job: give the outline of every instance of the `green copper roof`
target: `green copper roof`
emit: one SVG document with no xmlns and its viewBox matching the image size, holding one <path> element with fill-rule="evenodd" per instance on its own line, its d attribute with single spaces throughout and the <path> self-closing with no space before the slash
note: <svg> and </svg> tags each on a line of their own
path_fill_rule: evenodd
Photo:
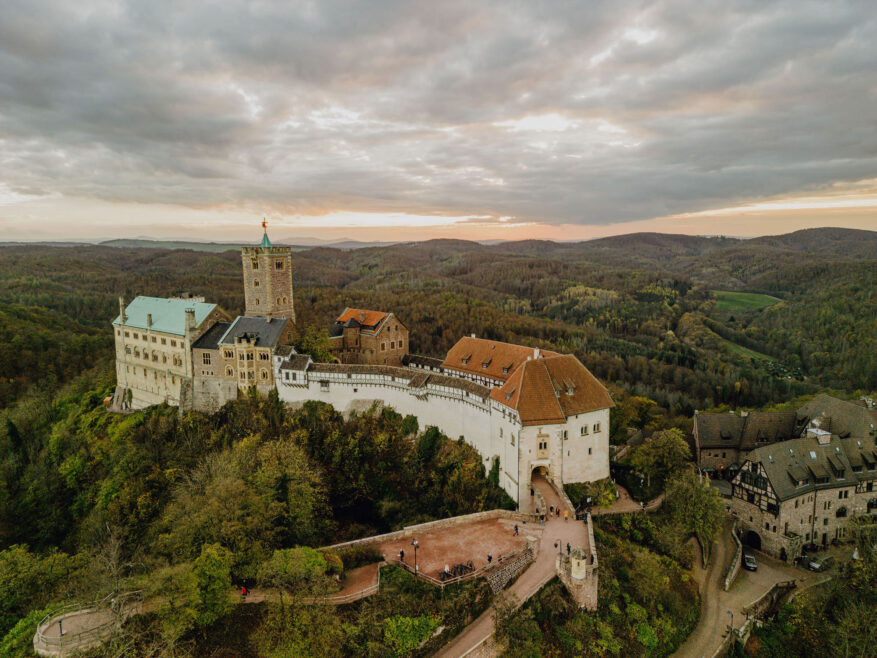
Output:
<svg viewBox="0 0 877 658">
<path fill-rule="evenodd" d="M 267 231 L 263 232 L 263 236 L 260 247 L 265 248 L 270 248 L 273 246 L 272 245 L 267 235 Z"/>
<path fill-rule="evenodd" d="M 185 300 L 158 298 L 138 296 L 127 305 L 126 312 L 127 319 L 123 326 L 139 329 L 147 329 L 148 314 L 152 316 L 151 330 L 168 334 L 185 335 L 186 322 L 185 317 L 185 309 L 192 308 L 195 312 L 195 326 L 198 327 L 215 308 L 216 304 Z M 113 324 L 122 326 L 121 317 L 117 316 Z"/>
</svg>

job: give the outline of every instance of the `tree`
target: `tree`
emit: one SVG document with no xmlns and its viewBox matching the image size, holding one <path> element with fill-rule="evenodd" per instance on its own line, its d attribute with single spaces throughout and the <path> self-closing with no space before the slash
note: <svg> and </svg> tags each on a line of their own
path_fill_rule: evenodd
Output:
<svg viewBox="0 0 877 658">
<path fill-rule="evenodd" d="M 439 620 L 431 616 L 424 615 L 417 617 L 396 616 L 385 619 L 383 626 L 384 642 L 391 650 L 394 656 L 403 656 L 408 654 L 429 638 L 438 626 Z"/>
<path fill-rule="evenodd" d="M 231 598 L 231 577 L 232 555 L 227 549 L 217 544 L 209 544 L 202 547 L 201 554 L 194 562 L 193 569 L 199 594 L 199 608 L 196 622 L 200 625 L 207 625 L 228 613 L 234 604 Z"/>
<path fill-rule="evenodd" d="M 301 335 L 295 345 L 296 349 L 299 353 L 309 354 L 316 362 L 331 362 L 334 358 L 330 350 L 331 345 L 327 329 L 319 329 L 313 325 L 309 325 Z"/>
<path fill-rule="evenodd" d="M 663 507 L 670 519 L 686 536 L 690 534 L 697 535 L 704 547 L 711 545 L 722 526 L 724 515 L 724 504 L 717 490 L 710 486 L 708 479 L 703 479 L 689 470 L 678 472 L 668 483 L 663 503 Z"/>
<path fill-rule="evenodd" d="M 648 478 L 650 483 L 653 475 L 662 482 L 678 469 L 682 468 L 691 457 L 691 451 L 681 431 L 675 428 L 657 432 L 634 450 L 629 461 L 631 465 Z"/>
</svg>

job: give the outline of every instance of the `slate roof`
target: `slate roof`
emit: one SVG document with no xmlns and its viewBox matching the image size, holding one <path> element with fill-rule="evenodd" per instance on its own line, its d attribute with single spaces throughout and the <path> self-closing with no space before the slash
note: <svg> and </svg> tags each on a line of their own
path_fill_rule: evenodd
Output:
<svg viewBox="0 0 877 658">
<path fill-rule="evenodd" d="M 238 316 L 218 342 L 222 345 L 233 345 L 236 339 L 248 335 L 256 338 L 255 344 L 260 347 L 275 347 L 290 320 L 283 318 L 274 318 L 270 319 L 261 317 Z"/>
<path fill-rule="evenodd" d="M 302 371 L 307 369 L 312 360 L 309 354 L 293 354 L 283 361 L 280 366 L 280 370 L 289 370 Z"/>
<path fill-rule="evenodd" d="M 759 448 L 750 455 L 750 461 L 757 461 L 761 463 L 778 497 L 783 501 L 815 490 L 854 485 L 857 481 L 837 439 L 821 446 L 817 439 L 805 437 Z M 844 467 L 843 477 L 838 479 L 836 472 L 827 466 L 829 454 L 836 454 Z M 816 484 L 817 477 L 824 477 L 828 480 L 821 484 Z"/>
<path fill-rule="evenodd" d="M 312 363 L 307 370 L 316 374 L 325 373 L 375 374 L 379 375 L 393 376 L 400 380 L 407 382 L 410 387 L 416 381 L 415 387 L 422 387 L 430 384 L 458 389 L 485 399 L 490 396 L 490 389 L 466 379 L 438 374 L 418 372 L 408 368 L 379 365 L 353 364 L 321 363 Z"/>
<path fill-rule="evenodd" d="M 220 340 L 224 335 L 232 323 L 230 322 L 217 322 L 192 345 L 193 349 L 203 349 L 214 350 L 218 349 Z"/>
<path fill-rule="evenodd" d="M 568 417 L 614 406 L 608 391 L 574 355 L 557 355 L 524 361 L 501 387 L 494 388 L 490 393 L 493 399 L 517 411 L 524 425 L 552 424 L 565 422 Z"/>
<path fill-rule="evenodd" d="M 287 357 L 292 356 L 295 352 L 294 348 L 290 345 L 281 345 L 276 348 L 274 352 L 275 356 L 283 357 Z"/>
<path fill-rule="evenodd" d="M 528 359 L 535 359 L 535 348 L 472 337 L 463 337 L 449 351 L 441 365 L 446 369 L 451 369 L 504 382 Z M 540 357 L 559 356 L 555 351 L 540 351 Z"/>
<path fill-rule="evenodd" d="M 184 336 L 186 326 L 185 309 L 195 309 L 195 326 L 199 327 L 207 317 L 217 306 L 217 304 L 178 299 L 172 299 L 138 296 L 131 301 L 126 308 L 126 321 L 123 326 L 119 315 L 115 318 L 112 324 L 136 329 L 145 329 L 149 328 L 153 331 Z M 147 326 L 148 315 L 152 316 L 152 327 Z"/>
<path fill-rule="evenodd" d="M 782 442 L 758 448 L 751 453 L 748 461 L 761 463 L 776 494 L 782 501 L 816 490 L 853 486 L 860 480 L 873 480 L 875 473 L 864 468 L 860 473 L 855 473 L 848 455 L 852 450 L 861 462 L 860 454 L 865 451 L 873 454 L 873 440 L 863 443 L 861 449 L 854 439 L 842 439 L 832 436 L 827 443 L 821 445 L 816 437 L 806 437 Z M 817 483 L 816 478 L 825 478 L 825 482 Z"/>
<path fill-rule="evenodd" d="M 825 394 L 820 394 L 798 410 L 799 418 L 805 421 L 810 420 L 821 420 L 821 427 L 842 438 L 851 437 L 870 437 L 877 426 L 877 411 L 867 409 L 865 406 L 852 402 L 841 400 Z"/>
<path fill-rule="evenodd" d="M 697 414 L 694 418 L 695 429 L 700 448 L 731 448 L 749 450 L 762 445 L 799 437 L 803 426 L 798 421 L 795 413 L 776 412 L 750 412 L 745 416 L 729 413 L 717 413 Z"/>
<path fill-rule="evenodd" d="M 422 368 L 428 368 L 441 370 L 443 361 L 440 359 L 420 355 L 406 354 L 401 358 L 404 366 L 416 366 Z"/>
</svg>

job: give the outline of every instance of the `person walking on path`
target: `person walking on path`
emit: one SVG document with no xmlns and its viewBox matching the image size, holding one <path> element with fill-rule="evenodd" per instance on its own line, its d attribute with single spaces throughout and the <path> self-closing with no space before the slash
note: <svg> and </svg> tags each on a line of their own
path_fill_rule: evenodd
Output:
<svg viewBox="0 0 877 658">
<path fill-rule="evenodd" d="M 492 555 L 490 554 L 489 553 L 487 557 L 488 565 L 489 566 L 492 562 Z"/>
<path fill-rule="evenodd" d="M 404 550 L 400 550 L 399 555 L 400 562 L 404 564 Z"/>
<path fill-rule="evenodd" d="M 555 510 L 555 514 L 558 519 L 560 516 L 560 509 L 558 506 Z"/>
<path fill-rule="evenodd" d="M 569 515 L 568 510 L 564 510 L 564 521 L 568 521 Z"/>
<path fill-rule="evenodd" d="M 553 514 L 554 512 L 554 506 L 552 505 L 551 504 L 549 510 L 550 514 Z"/>
<path fill-rule="evenodd" d="M 571 551 L 571 547 L 569 542 L 567 542 L 566 547 L 567 555 L 569 556 Z"/>
<path fill-rule="evenodd" d="M 517 524 L 515 524 L 514 527 L 514 532 L 513 536 L 518 536 L 519 534 L 519 529 Z"/>
</svg>

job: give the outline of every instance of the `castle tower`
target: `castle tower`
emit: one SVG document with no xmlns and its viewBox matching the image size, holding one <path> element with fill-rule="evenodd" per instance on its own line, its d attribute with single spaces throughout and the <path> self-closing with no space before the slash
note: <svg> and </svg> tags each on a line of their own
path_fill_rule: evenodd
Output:
<svg viewBox="0 0 877 658">
<path fill-rule="evenodd" d="M 273 318 L 286 318 L 295 323 L 293 298 L 291 249 L 287 247 L 274 247 L 268 239 L 266 221 L 262 221 L 263 232 L 262 242 L 258 247 L 242 247 L 242 262 L 245 297 L 245 315 Z"/>
</svg>

